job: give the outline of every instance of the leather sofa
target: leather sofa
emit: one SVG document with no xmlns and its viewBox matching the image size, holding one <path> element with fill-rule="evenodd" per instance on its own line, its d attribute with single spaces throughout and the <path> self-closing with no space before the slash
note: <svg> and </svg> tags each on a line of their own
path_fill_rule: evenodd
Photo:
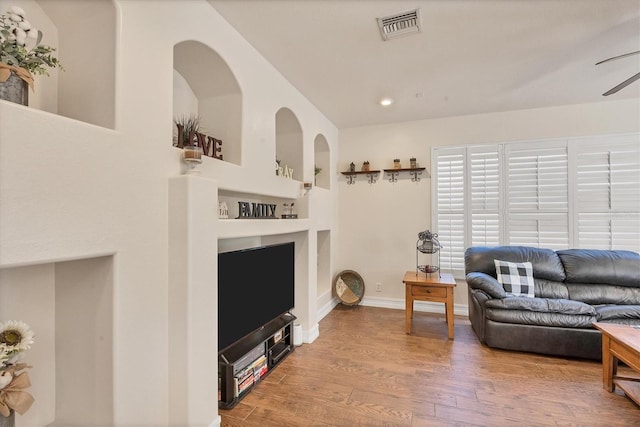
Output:
<svg viewBox="0 0 640 427">
<path fill-rule="evenodd" d="M 470 247 L 465 252 L 465 268 L 469 299 L 469 315 L 472 327 L 481 342 L 492 348 L 530 352 L 551 355 L 601 360 L 601 333 L 592 326 L 593 322 L 608 322 L 640 326 L 640 254 L 634 252 L 579 249 L 557 250 L 518 246 L 499 246 L 495 247 Z M 502 284 L 498 282 L 494 260 L 508 261 L 518 263 L 531 262 L 533 267 L 534 297 L 508 296 Z"/>
</svg>

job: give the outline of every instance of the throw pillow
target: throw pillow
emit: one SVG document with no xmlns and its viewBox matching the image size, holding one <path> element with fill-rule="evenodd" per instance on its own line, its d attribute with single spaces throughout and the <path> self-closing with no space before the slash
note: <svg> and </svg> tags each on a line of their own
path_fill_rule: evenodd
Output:
<svg viewBox="0 0 640 427">
<path fill-rule="evenodd" d="M 531 262 L 516 263 L 512 262 L 498 260 L 494 260 L 496 268 L 497 281 L 502 284 L 508 296 L 513 296 L 534 297 L 534 289 L 533 270 Z"/>
</svg>

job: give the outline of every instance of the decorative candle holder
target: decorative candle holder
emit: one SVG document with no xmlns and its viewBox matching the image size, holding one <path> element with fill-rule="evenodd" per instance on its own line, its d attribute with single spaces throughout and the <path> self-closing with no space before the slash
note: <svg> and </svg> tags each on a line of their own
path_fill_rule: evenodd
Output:
<svg viewBox="0 0 640 427">
<path fill-rule="evenodd" d="M 401 169 L 401 166 L 400 159 L 394 159 L 394 169 Z"/>
<path fill-rule="evenodd" d="M 202 156 L 203 152 L 202 147 L 198 146 L 188 145 L 190 146 L 184 146 L 183 153 L 183 160 L 187 166 L 187 174 L 199 174 L 200 172 L 197 168 L 200 163 L 202 163 Z"/>
<path fill-rule="evenodd" d="M 368 161 L 364 161 L 362 167 L 362 171 L 370 171 L 370 162 Z"/>
<path fill-rule="evenodd" d="M 413 158 L 410 158 L 410 168 L 414 169 L 417 168 L 417 162 L 415 157 L 411 157 Z"/>
</svg>

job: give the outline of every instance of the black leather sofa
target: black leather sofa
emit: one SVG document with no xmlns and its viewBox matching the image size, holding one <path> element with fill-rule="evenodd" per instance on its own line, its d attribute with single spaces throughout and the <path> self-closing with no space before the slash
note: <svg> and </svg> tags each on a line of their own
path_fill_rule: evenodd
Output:
<svg viewBox="0 0 640 427">
<path fill-rule="evenodd" d="M 554 250 L 520 246 L 501 246 L 497 247 L 470 247 L 465 252 L 465 266 L 469 300 L 469 315 L 473 329 L 482 343 L 490 347 L 560 356 L 594 359 L 601 359 L 601 333 L 592 326 L 593 322 L 609 322 L 640 326 L 640 254 L 629 251 L 615 251 L 576 249 L 552 251 Z M 532 262 L 535 293 L 534 297 L 508 296 L 502 284 L 497 281 L 495 260 L 518 262 Z"/>
</svg>

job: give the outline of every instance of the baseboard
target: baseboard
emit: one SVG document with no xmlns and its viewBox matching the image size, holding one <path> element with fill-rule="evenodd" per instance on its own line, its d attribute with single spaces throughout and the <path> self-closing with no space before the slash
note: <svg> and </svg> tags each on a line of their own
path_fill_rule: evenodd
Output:
<svg viewBox="0 0 640 427">
<path fill-rule="evenodd" d="M 317 311 L 317 315 L 318 321 L 322 320 L 325 316 L 329 314 L 335 307 L 339 303 L 338 299 L 334 297 L 335 298 L 332 298 L 326 303 Z M 318 298 L 319 301 L 323 299 L 322 295 L 321 297 Z"/>
<path fill-rule="evenodd" d="M 406 303 L 405 299 L 392 298 L 370 297 L 365 296 L 359 305 L 404 310 L 406 309 Z M 445 314 L 445 308 L 444 303 L 440 303 L 421 301 L 414 301 L 414 311 Z M 468 305 L 464 304 L 454 304 L 454 315 L 463 316 L 468 317 Z"/>
<path fill-rule="evenodd" d="M 311 343 L 315 341 L 319 336 L 319 328 L 318 323 L 316 323 L 313 328 L 307 331 L 303 331 L 303 342 L 306 343 Z"/>
</svg>

